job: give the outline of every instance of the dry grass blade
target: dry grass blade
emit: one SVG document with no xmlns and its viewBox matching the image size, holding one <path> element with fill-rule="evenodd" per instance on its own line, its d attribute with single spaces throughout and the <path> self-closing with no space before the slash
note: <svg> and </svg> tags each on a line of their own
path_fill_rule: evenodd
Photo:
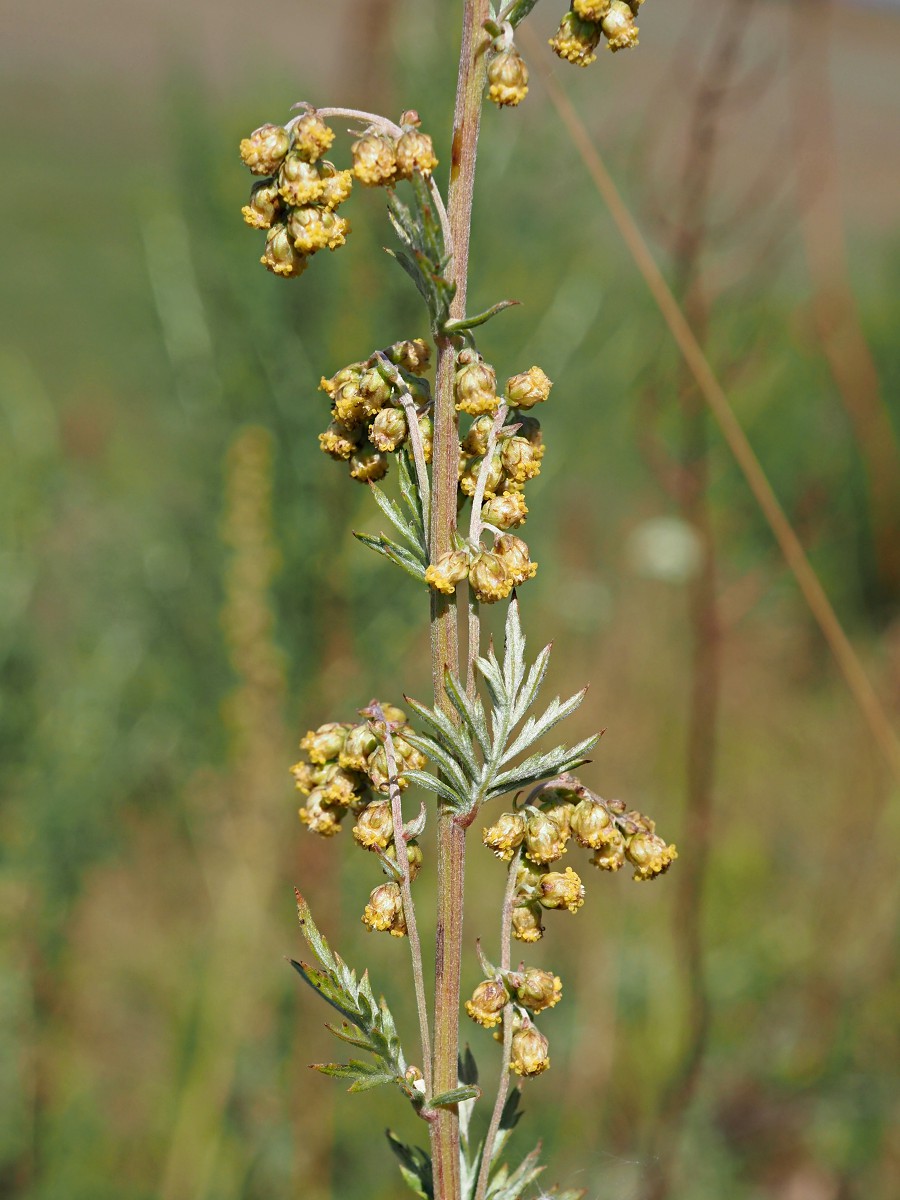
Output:
<svg viewBox="0 0 900 1200">
<path fill-rule="evenodd" d="M 726 396 L 577 111 L 548 70 L 543 67 L 541 75 L 549 97 L 602 198 L 655 301 L 682 356 L 740 468 L 831 651 L 858 706 L 895 777 L 900 783 L 900 741 L 808 558 Z M 520 40 L 530 44 L 536 63 L 543 59 L 543 48 L 528 28 L 520 29 Z"/>
</svg>

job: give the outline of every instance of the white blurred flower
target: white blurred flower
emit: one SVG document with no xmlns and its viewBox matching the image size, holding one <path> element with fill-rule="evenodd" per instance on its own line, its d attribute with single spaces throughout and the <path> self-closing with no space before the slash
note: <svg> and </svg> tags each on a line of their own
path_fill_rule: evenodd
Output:
<svg viewBox="0 0 900 1200">
<path fill-rule="evenodd" d="M 675 584 L 683 583 L 696 576 L 702 563 L 703 549 L 700 537 L 688 522 L 676 516 L 652 518 L 642 523 L 632 531 L 626 545 L 626 553 L 631 568 L 641 576 Z"/>
</svg>

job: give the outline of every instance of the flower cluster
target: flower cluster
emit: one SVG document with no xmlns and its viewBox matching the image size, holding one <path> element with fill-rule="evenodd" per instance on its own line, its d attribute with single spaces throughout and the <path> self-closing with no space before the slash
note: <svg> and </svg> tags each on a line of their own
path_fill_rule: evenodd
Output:
<svg viewBox="0 0 900 1200">
<path fill-rule="evenodd" d="M 677 855 L 676 848 L 656 834 L 654 821 L 636 810 L 628 811 L 621 800 L 604 801 L 575 781 L 541 791 L 536 803 L 500 815 L 494 826 L 483 830 L 483 841 L 499 859 L 518 862 L 516 904 L 512 914 L 512 934 L 523 942 L 535 942 L 543 936 L 542 910 L 564 908 L 574 913 L 583 905 L 584 887 L 578 874 L 569 866 L 563 871 L 547 869 L 566 854 L 570 840 L 592 850 L 591 865 L 614 873 L 627 862 L 632 866 L 634 880 L 650 880 L 666 872 Z"/>
<path fill-rule="evenodd" d="M 564 15 L 559 28 L 549 43 L 554 52 L 561 58 L 582 68 L 595 61 L 597 48 L 602 38 L 606 39 L 609 49 L 614 52 L 638 45 L 638 29 L 634 20 L 643 0 L 572 0 L 570 11 Z"/>
<path fill-rule="evenodd" d="M 332 403 L 331 422 L 318 439 L 322 450 L 331 457 L 348 463 L 351 477 L 361 482 L 376 481 L 384 477 L 388 469 L 388 454 L 398 452 L 409 440 L 409 418 L 401 397 L 408 397 L 414 409 L 426 462 L 430 461 L 433 434 L 431 393 L 429 384 L 420 374 L 428 368 L 431 349 L 422 339 L 414 339 L 395 343 L 365 360 L 341 368 L 331 379 L 322 378 L 320 386 Z"/>
<path fill-rule="evenodd" d="M 438 164 L 430 136 L 420 131 L 420 118 L 414 110 L 402 113 L 400 121 L 401 136 L 395 138 L 379 129 L 371 129 L 352 145 L 353 174 L 363 185 L 373 187 L 382 186 L 391 187 L 399 181 L 411 179 L 416 172 L 428 177 Z"/>
<path fill-rule="evenodd" d="M 527 96 L 529 75 L 527 66 L 515 46 L 510 43 L 503 45 L 502 40 L 500 45 L 494 44 L 496 52 L 490 61 L 487 69 L 488 87 L 487 96 L 490 101 L 499 107 L 516 106 Z"/>
<path fill-rule="evenodd" d="M 322 248 L 333 250 L 344 244 L 350 231 L 350 223 L 337 213 L 338 206 L 350 195 L 353 174 L 321 159 L 334 140 L 334 133 L 311 108 L 286 127 L 269 124 L 261 126 L 240 143 L 241 158 L 252 173 L 264 177 L 253 186 L 248 204 L 242 210 L 245 222 L 253 228 L 267 230 L 265 251 L 260 261 L 273 273 L 288 278 L 298 278 L 307 268 L 309 258 Z"/>
<path fill-rule="evenodd" d="M 555 1006 L 562 997 L 562 983 L 559 977 L 545 970 L 534 967 L 524 967 L 517 971 L 497 971 L 478 985 L 464 1007 L 471 1019 L 489 1029 L 499 1024 L 508 1006 L 512 1005 L 511 1014 L 513 1029 L 510 1069 L 522 1077 L 538 1075 L 549 1067 L 549 1043 L 533 1024 L 530 1014 L 536 1014 Z"/>
<path fill-rule="evenodd" d="M 451 594 L 458 583 L 467 578 L 478 601 L 492 603 L 506 598 L 515 588 L 534 576 L 538 565 L 531 561 L 527 544 L 509 531 L 523 524 L 528 512 L 524 495 L 525 483 L 539 474 L 544 451 L 540 422 L 523 412 L 546 400 L 553 384 L 538 365 L 507 380 L 502 396 L 498 394 L 496 372 L 474 349 L 466 348 L 458 354 L 455 381 L 456 410 L 474 417 L 461 440 L 459 474 L 460 505 L 475 497 L 483 477 L 480 520 L 493 536 L 493 546 L 464 545 L 446 553 L 428 568 L 425 579 L 437 590 Z M 502 403 L 510 411 L 502 431 L 495 430 L 496 417 Z"/>
<path fill-rule="evenodd" d="M 313 832 L 325 837 L 336 836 L 349 812 L 354 815 L 353 837 L 359 845 L 396 864 L 395 826 L 390 795 L 390 773 L 386 744 L 388 733 L 397 765 L 397 786 L 404 790 L 408 785 L 405 770 L 423 770 L 428 759 L 403 736 L 413 732 L 402 709 L 374 700 L 359 714 L 365 719 L 357 723 L 328 723 L 306 734 L 299 743 L 306 756 L 291 768 L 297 789 L 304 794 L 304 802 L 299 811 L 300 820 Z M 362 918 L 370 931 L 386 931 L 397 937 L 407 934 L 400 885 L 393 880 L 372 890 Z M 423 858 L 419 845 L 404 835 L 411 880 L 418 872 Z M 385 873 L 390 874 L 389 864 L 385 864 Z"/>
</svg>

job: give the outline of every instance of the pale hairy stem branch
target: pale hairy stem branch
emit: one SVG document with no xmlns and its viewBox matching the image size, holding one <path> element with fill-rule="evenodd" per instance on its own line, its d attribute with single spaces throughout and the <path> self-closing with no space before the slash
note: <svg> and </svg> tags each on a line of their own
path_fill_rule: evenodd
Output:
<svg viewBox="0 0 900 1200">
<path fill-rule="evenodd" d="M 432 1097 L 432 1054 L 421 947 L 412 894 L 408 851 L 403 819 L 401 790 L 399 786 L 396 755 L 388 723 L 384 721 L 385 749 L 397 866 L 401 873 L 400 884 L 404 915 L 410 947 L 421 1042 L 422 1066 L 427 1101 Z"/>
<path fill-rule="evenodd" d="M 391 136 L 396 139 L 402 136 L 403 130 L 399 125 L 380 115 L 350 108 L 336 107 L 324 107 L 315 110 L 322 119 L 340 117 L 361 122 Z M 426 179 L 430 195 L 437 210 L 447 251 L 452 254 L 452 241 L 451 228 L 447 213 L 440 191 L 430 175 Z M 292 107 L 306 107 L 304 101 Z M 288 128 L 292 122 L 288 122 Z"/>
<path fill-rule="evenodd" d="M 485 452 L 477 478 L 470 517 L 469 540 L 475 545 L 479 544 L 484 527 L 481 514 L 491 462 L 495 451 L 499 434 L 503 426 L 509 410 L 506 402 L 501 402 L 488 437 Z M 475 698 L 475 661 L 481 653 L 480 605 L 469 585 L 468 617 L 467 667 L 466 688 L 468 697 Z"/>
<path fill-rule="evenodd" d="M 503 1011 L 503 1032 L 502 1057 L 497 1095 L 485 1140 L 474 1200 L 484 1200 L 489 1181 L 493 1152 L 508 1093 L 513 1030 L 513 1007 L 510 1002 Z M 510 971 L 512 914 L 516 896 L 516 882 L 518 870 L 518 856 L 514 854 L 509 865 L 502 912 L 500 970 Z"/>
<path fill-rule="evenodd" d="M 490 14 L 488 0 L 464 0 L 461 44 L 452 141 L 448 205 L 450 260 L 447 275 L 456 289 L 450 306 L 449 319 L 463 319 L 466 307 L 469 245 L 476 156 L 486 69 L 485 50 L 489 43 L 481 27 Z M 454 1090 L 458 1083 L 460 980 L 462 952 L 466 833 L 447 804 L 440 807 L 438 821 L 438 888 L 435 951 L 434 1065 L 433 1082 L 436 1093 Z M 454 395 L 455 349 L 451 339 L 436 331 L 438 353 L 435 390 L 433 478 L 430 549 L 433 562 L 452 547 L 456 520 L 459 448 Z M 459 640 L 455 597 L 446 597 L 432 589 L 431 653 L 435 703 L 457 720 L 443 684 L 447 668 L 459 676 Z M 440 1108 L 430 1128 L 435 1200 L 461 1200 L 459 1115 L 455 1109 Z"/>
<path fill-rule="evenodd" d="M 390 361 L 384 352 L 378 351 L 373 357 L 378 360 L 380 369 L 397 389 L 399 398 L 406 416 L 409 437 L 412 448 L 416 471 L 418 488 L 422 505 L 423 520 L 427 541 L 430 522 L 430 484 L 422 436 L 418 421 L 418 411 L 411 393 L 406 389 L 404 380 L 396 366 Z"/>
</svg>

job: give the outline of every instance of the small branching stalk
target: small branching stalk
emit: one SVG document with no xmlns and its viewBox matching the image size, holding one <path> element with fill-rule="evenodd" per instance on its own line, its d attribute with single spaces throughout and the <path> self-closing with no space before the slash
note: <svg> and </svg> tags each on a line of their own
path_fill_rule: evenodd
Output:
<svg viewBox="0 0 900 1200">
<path fill-rule="evenodd" d="M 645 814 L 592 792 L 573 772 L 587 765 L 600 733 L 572 744 L 547 737 L 585 701 L 586 689 L 565 700 L 539 701 L 550 663 L 550 645 L 528 661 L 517 594 L 539 569 L 520 531 L 546 449 L 535 409 L 550 399 L 552 382 L 541 367 L 527 364 L 504 379 L 478 346 L 484 328 L 517 301 L 502 297 L 481 313 L 467 313 L 468 251 L 477 142 L 484 97 L 499 108 L 517 107 L 528 95 L 528 68 L 515 44 L 516 30 L 539 0 L 466 0 L 447 199 L 434 178 L 439 158 L 417 112 L 407 109 L 396 122 L 376 113 L 299 103 L 290 121 L 258 127 L 240 146 L 242 161 L 257 178 L 242 214 L 247 224 L 266 233 L 261 263 L 277 277 L 298 278 L 320 251 L 343 249 L 352 231 L 343 207 L 357 187 L 382 191 L 396 243 L 387 251 L 419 292 L 430 337 L 411 336 L 382 347 L 359 347 L 320 381 L 325 400 L 320 448 L 367 488 L 386 525 L 380 533 L 354 536 L 410 576 L 430 605 L 434 695 L 430 703 L 405 696 L 404 709 L 373 699 L 350 721 L 329 721 L 303 736 L 293 775 L 303 799 L 298 815 L 309 831 L 330 839 L 347 827 L 382 875 L 362 907 L 365 928 L 408 942 L 419 1031 L 411 1062 L 386 1001 L 332 950 L 298 892 L 300 928 L 315 961 L 291 964 L 342 1019 L 329 1027 L 355 1054 L 314 1069 L 349 1081 L 351 1092 L 386 1085 L 399 1089 L 429 1129 L 429 1152 L 387 1135 L 406 1183 L 422 1200 L 519 1200 L 542 1172 L 536 1148 L 512 1168 L 504 1162 L 507 1143 L 520 1118 L 521 1085 L 551 1067 L 551 1046 L 541 1024 L 563 997 L 563 981 L 549 968 L 512 962 L 513 939 L 527 946 L 542 940 L 547 913 L 580 911 L 586 890 L 579 870 L 561 861 L 572 847 L 588 852 L 588 864 L 612 874 L 628 863 L 636 881 L 664 874 L 677 856 Z M 460 995 L 466 838 L 477 822 L 485 848 L 507 866 L 496 961 L 475 946 L 484 978 L 463 1006 Z M 612 52 L 636 46 L 639 0 L 574 0 L 549 45 L 564 60 L 586 67 L 604 42 Z M 438 874 L 435 1003 L 429 1010 L 416 910 L 422 839 L 430 822 L 437 826 Z M 492 1031 L 500 1044 L 498 1085 L 478 1136 L 479 1073 L 471 1050 L 459 1055 L 459 1021 L 462 1008 L 473 1022 Z M 506 604 L 503 651 L 481 647 L 480 605 Z M 467 656 L 460 662 L 457 591 L 466 587 Z M 428 797 L 406 812 L 405 801 L 415 788 Z M 397 484 L 393 495 L 382 483 L 393 465 Z M 330 122 L 351 128 L 346 147 Z M 574 1200 L 583 1193 L 553 1191 L 558 1200 Z"/>
</svg>

